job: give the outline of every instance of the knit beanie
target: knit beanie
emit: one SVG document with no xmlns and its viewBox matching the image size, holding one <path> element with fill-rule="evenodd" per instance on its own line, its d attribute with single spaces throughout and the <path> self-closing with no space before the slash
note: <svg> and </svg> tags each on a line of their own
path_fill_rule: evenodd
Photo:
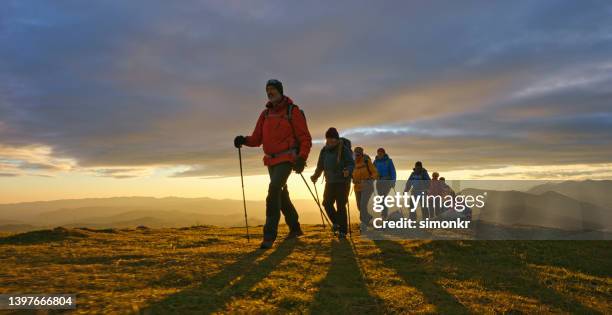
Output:
<svg viewBox="0 0 612 315">
<path fill-rule="evenodd" d="M 331 127 L 326 131 L 325 136 L 327 138 L 332 138 L 339 139 L 339 134 L 336 128 L 332 127 Z"/>
<path fill-rule="evenodd" d="M 274 79 L 269 79 L 266 84 L 266 88 L 269 86 L 271 86 L 275 88 L 281 95 L 284 95 L 283 87 L 282 83 L 278 80 Z"/>
</svg>

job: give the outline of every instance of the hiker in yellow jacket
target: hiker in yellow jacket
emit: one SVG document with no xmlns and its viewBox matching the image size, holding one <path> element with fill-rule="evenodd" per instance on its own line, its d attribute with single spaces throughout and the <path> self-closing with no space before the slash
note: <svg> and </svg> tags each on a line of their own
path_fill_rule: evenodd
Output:
<svg viewBox="0 0 612 315">
<path fill-rule="evenodd" d="M 362 147 L 357 147 L 354 149 L 355 159 L 355 167 L 353 173 L 353 179 L 356 201 L 360 214 L 361 228 L 364 232 L 372 217 L 368 212 L 368 203 L 374 189 L 374 181 L 379 177 L 377 169 L 373 164 L 371 158 L 365 154 Z"/>
</svg>

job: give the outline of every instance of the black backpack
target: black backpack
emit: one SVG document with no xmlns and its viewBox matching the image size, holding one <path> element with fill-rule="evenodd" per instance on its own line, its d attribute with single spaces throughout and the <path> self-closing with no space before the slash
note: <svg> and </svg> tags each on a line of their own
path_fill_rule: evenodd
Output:
<svg viewBox="0 0 612 315">
<path fill-rule="evenodd" d="M 342 154 L 344 150 L 342 149 L 347 146 L 352 156 L 353 153 L 351 145 L 351 141 L 349 139 L 342 137 L 340 137 L 340 141 L 338 149 L 337 163 L 339 164 L 342 159 Z"/>
</svg>

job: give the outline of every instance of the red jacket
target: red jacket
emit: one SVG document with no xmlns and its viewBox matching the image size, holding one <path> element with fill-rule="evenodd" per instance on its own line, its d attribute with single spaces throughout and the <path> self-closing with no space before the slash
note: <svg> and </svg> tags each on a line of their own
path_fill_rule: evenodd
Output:
<svg viewBox="0 0 612 315">
<path fill-rule="evenodd" d="M 246 137 L 245 146 L 257 147 L 263 144 L 263 148 L 265 155 L 263 159 L 265 165 L 270 166 L 289 161 L 293 163 L 297 155 L 295 153 L 299 142 L 299 155 L 305 160 L 307 160 L 312 144 L 312 139 L 304 116 L 300 109 L 294 105 L 292 111 L 292 118 L 290 123 L 287 116 L 288 105 L 294 103 L 291 99 L 285 96 L 281 102 L 277 106 L 273 106 L 269 101 L 266 105 L 266 108 L 260 115 L 254 130 L 251 136 Z"/>
</svg>

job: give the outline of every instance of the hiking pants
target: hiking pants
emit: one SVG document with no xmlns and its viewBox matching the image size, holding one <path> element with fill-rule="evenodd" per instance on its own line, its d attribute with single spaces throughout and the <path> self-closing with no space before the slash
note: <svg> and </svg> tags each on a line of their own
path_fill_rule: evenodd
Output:
<svg viewBox="0 0 612 315">
<path fill-rule="evenodd" d="M 434 218 L 440 216 L 443 211 L 444 213 L 444 209 L 441 204 L 436 203 L 435 202 L 433 206 L 432 204 L 429 210 L 430 218 Z"/>
<path fill-rule="evenodd" d="M 390 191 L 393 187 L 393 183 L 389 180 L 378 180 L 377 182 L 376 180 L 376 185 L 377 195 L 378 195 L 383 197 L 383 199 L 388 195 Z M 388 217 L 388 213 L 389 209 L 386 206 L 384 202 L 383 205 L 383 209 L 381 213 L 381 218 L 385 219 Z"/>
<path fill-rule="evenodd" d="M 368 203 L 374 189 L 372 181 L 368 181 L 361 184 L 362 191 L 355 191 L 356 203 L 358 207 L 360 214 L 360 221 L 363 227 L 367 226 L 372 218 L 368 211 Z"/>
<path fill-rule="evenodd" d="M 292 165 L 289 161 L 268 167 L 270 182 L 268 190 L 268 194 L 266 200 L 266 221 L 263 230 L 264 240 L 276 240 L 281 211 L 283 213 L 286 223 L 291 231 L 300 227 L 299 221 L 299 217 L 295 208 L 290 199 L 286 183 L 288 178 L 292 171 Z"/>
<path fill-rule="evenodd" d="M 430 209 L 424 206 L 422 208 L 420 202 L 417 206 L 421 208 L 421 211 L 422 215 L 421 220 L 424 220 L 428 218 L 433 218 L 433 213 L 430 214 Z M 423 199 L 427 197 L 427 192 L 423 191 L 414 191 L 413 190 L 412 195 L 418 195 L 422 196 Z M 410 212 L 410 218 L 414 220 L 417 220 L 416 210 L 415 212 Z M 411 209 L 412 207 L 412 202 L 410 202 L 411 204 Z"/>
<path fill-rule="evenodd" d="M 333 224 L 337 224 L 339 227 L 339 232 L 346 233 L 348 229 L 347 216 L 347 210 L 346 206 L 348 199 L 349 185 L 345 182 L 331 183 L 326 181 L 323 199 L 323 205 L 329 218 Z M 335 202 L 336 207 L 333 206 Z"/>
</svg>

